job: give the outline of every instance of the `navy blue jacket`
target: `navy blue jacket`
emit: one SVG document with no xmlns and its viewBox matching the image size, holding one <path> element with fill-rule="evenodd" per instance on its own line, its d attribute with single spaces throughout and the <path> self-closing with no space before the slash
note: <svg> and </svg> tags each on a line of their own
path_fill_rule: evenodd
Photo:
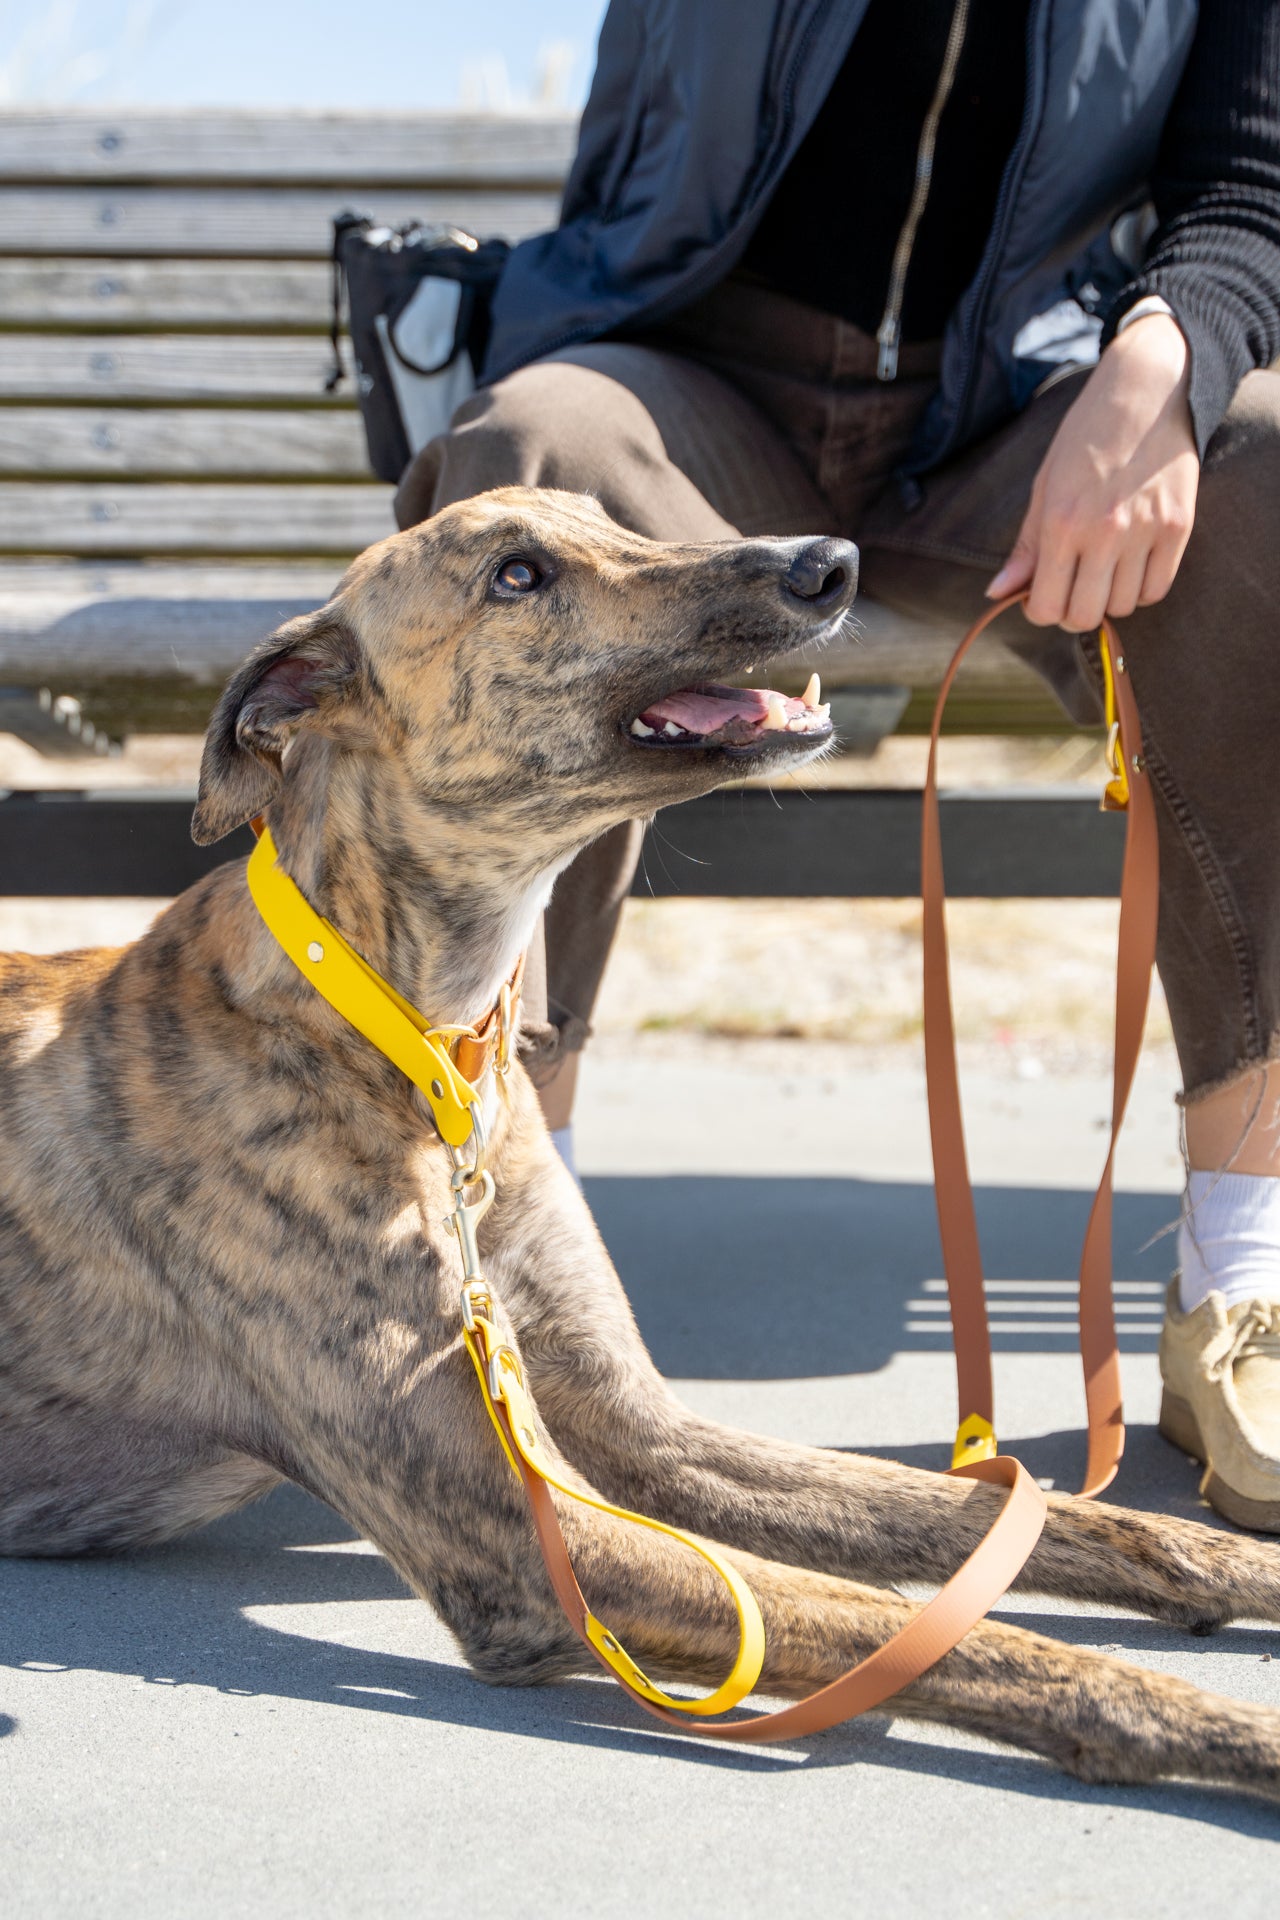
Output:
<svg viewBox="0 0 1280 1920">
<path fill-rule="evenodd" d="M 489 381 L 562 347 L 662 319 L 717 283 L 736 263 L 769 197 L 816 115 L 858 28 L 868 0 L 613 0 L 601 30 L 596 71 L 557 229 L 517 246 L 499 284 L 483 377 Z M 1056 366 L 1094 358 L 1106 308 L 1138 264 L 1145 229 L 1137 213 L 1196 28 L 1196 0 L 1031 0 L 1025 109 L 978 271 L 952 314 L 945 334 L 939 390 L 923 421 L 909 465 L 922 472 L 1010 417 Z"/>
</svg>

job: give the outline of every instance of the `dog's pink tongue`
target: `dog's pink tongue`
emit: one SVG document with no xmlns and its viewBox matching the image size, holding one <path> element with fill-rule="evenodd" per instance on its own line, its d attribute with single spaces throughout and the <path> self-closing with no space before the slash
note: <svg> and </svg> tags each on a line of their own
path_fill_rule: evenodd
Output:
<svg viewBox="0 0 1280 1920">
<path fill-rule="evenodd" d="M 710 734 L 737 718 L 755 722 L 763 720 L 768 714 L 770 700 L 776 697 L 767 689 L 739 689 L 715 687 L 696 690 L 681 690 L 666 696 L 647 709 L 641 717 L 646 724 L 659 728 L 668 721 L 690 733 Z"/>
</svg>

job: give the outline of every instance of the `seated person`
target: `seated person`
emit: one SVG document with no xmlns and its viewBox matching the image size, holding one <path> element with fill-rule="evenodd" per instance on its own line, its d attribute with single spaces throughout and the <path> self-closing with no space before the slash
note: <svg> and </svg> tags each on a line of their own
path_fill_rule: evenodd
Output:
<svg viewBox="0 0 1280 1920">
<path fill-rule="evenodd" d="M 1239 1521 L 1280 1532 L 1280 779 L 1280 682 L 1273 629 L 1280 592 L 1280 374 L 1266 370 L 1280 353 L 1280 3 L 1271 0 L 1136 0 L 920 0 L 839 0 L 612 0 L 559 228 L 515 249 L 498 290 L 484 385 L 405 473 L 396 504 L 402 526 L 484 489 L 515 482 L 591 491 L 620 524 L 667 541 L 830 532 L 858 540 L 867 596 L 960 633 L 990 596 L 1026 589 L 1025 621 L 1001 624 L 1081 721 L 1099 719 L 1096 630 L 1105 613 L 1120 622 L 1160 817 L 1160 966 L 1182 1070 L 1189 1187 L 1162 1345 L 1166 1433 L 1213 1457 L 1216 1498 Z M 640 826 L 606 835 L 562 878 L 547 917 L 543 1104 L 565 1150 L 576 1062 L 639 847 Z"/>
</svg>

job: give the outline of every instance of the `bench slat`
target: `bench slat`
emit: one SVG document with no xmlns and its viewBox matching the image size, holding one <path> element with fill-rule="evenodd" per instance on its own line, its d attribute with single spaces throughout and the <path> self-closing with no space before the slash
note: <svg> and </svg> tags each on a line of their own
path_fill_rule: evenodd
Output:
<svg viewBox="0 0 1280 1920">
<path fill-rule="evenodd" d="M 250 180 L 276 182 L 486 182 L 554 186 L 562 179 L 574 151 L 577 117 L 558 113 L 533 115 L 212 110 L 166 112 L 99 109 L 7 109 L 0 125 L 0 180 Z"/>
<path fill-rule="evenodd" d="M 194 479 L 317 477 L 329 480 L 358 480 L 369 477 L 365 438 L 359 417 L 351 411 L 118 408 L 61 407 L 0 407 L 0 475 L 30 474 L 89 477 L 182 475 Z"/>
<path fill-rule="evenodd" d="M 55 553 L 88 555 L 207 554 L 306 554 L 348 556 L 395 531 L 389 488 L 380 484 L 289 485 L 124 483 L 118 485 L 66 482 L 32 483 L 0 482 L 0 549 L 12 553 Z"/>
<path fill-rule="evenodd" d="M 259 639 L 285 620 L 322 604 L 332 593 L 342 570 L 335 562 L 83 562 L 0 559 L 0 681 L 25 685 L 51 684 L 63 692 L 109 679 L 163 675 L 220 685 Z"/>
<path fill-rule="evenodd" d="M 77 679 L 165 671 L 219 679 L 231 671 L 254 641 L 285 617 L 321 603 L 332 592 L 339 570 L 335 563 L 224 561 L 69 561 L 11 558 L 0 561 L 0 679 L 37 684 L 48 673 L 69 687 Z M 834 686 L 899 682 L 922 686 L 937 685 L 956 637 L 894 616 L 869 601 L 859 601 L 859 639 L 838 641 L 814 658 L 826 684 Z M 1039 689 L 1035 678 L 994 643 L 971 656 L 961 683 L 988 696 L 1008 688 Z M 771 669 L 771 678 L 788 677 L 802 684 L 808 666 Z M 255 505 L 270 489 L 232 489 Z M 290 497 L 313 501 L 321 490 L 294 489 Z M 195 510 L 207 489 L 184 489 Z M 103 489 L 117 499 L 126 489 Z"/>
<path fill-rule="evenodd" d="M 328 342 L 315 336 L 117 335 L 107 336 L 0 333 L 0 389 L 7 398 L 55 401 L 165 399 L 173 401 L 217 401 L 290 400 L 318 408 L 355 407 L 350 379 L 332 396 L 324 390 L 333 360 Z"/>
<path fill-rule="evenodd" d="M 316 332 L 328 330 L 331 275 L 321 262 L 210 262 L 130 260 L 97 263 L 78 260 L 0 259 L 0 328 L 46 328 L 50 327 L 119 328 L 160 331 L 170 328 L 285 328 Z"/>
<path fill-rule="evenodd" d="M 143 254 L 185 257 L 232 255 L 289 259 L 328 258 L 333 215 L 351 206 L 393 226 L 412 219 L 456 224 L 480 235 L 516 238 L 553 227 L 559 207 L 555 196 L 533 191 L 527 193 L 457 189 L 371 189 L 347 182 L 316 189 L 161 188 L 17 187 L 0 191 L 0 253 L 23 256 Z"/>
</svg>

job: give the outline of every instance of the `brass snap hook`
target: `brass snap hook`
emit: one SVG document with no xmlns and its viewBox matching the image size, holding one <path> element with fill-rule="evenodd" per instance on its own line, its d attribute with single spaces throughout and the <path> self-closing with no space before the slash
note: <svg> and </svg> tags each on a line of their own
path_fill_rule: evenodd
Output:
<svg viewBox="0 0 1280 1920">
<path fill-rule="evenodd" d="M 454 1168 L 451 1184 L 456 1196 L 466 1186 L 480 1181 L 484 1173 L 488 1144 L 487 1129 L 482 1108 L 478 1101 L 473 1100 L 469 1103 L 468 1110 L 472 1125 L 473 1161 L 470 1167 L 464 1167 L 462 1150 L 450 1144 L 449 1149 Z"/>
</svg>

